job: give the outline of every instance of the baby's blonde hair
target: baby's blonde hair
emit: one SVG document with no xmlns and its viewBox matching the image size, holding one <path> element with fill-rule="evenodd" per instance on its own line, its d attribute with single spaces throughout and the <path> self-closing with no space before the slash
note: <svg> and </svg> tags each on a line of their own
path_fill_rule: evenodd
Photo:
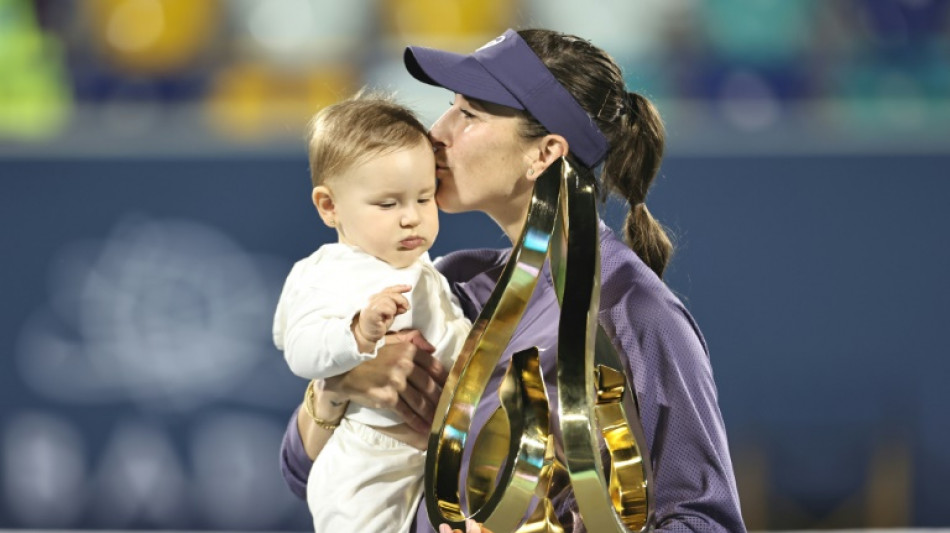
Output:
<svg viewBox="0 0 950 533">
<path fill-rule="evenodd" d="M 308 131 L 308 149 L 311 179 L 314 187 L 325 183 L 328 179 L 370 159 L 396 150 L 415 147 L 421 142 L 428 142 L 427 130 L 411 110 L 397 103 L 391 95 L 362 90 L 353 97 L 320 110 L 310 121 Z"/>
</svg>

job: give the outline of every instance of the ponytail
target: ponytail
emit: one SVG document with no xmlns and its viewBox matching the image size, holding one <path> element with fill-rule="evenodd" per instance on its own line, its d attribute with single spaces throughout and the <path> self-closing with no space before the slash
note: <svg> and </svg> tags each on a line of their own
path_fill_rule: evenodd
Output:
<svg viewBox="0 0 950 533">
<path fill-rule="evenodd" d="M 621 142 L 613 143 L 604 166 L 603 179 L 606 186 L 626 199 L 629 209 L 624 226 L 624 240 L 656 274 L 661 277 L 673 253 L 673 245 L 665 229 L 651 214 L 645 203 L 648 190 L 660 168 L 665 145 L 665 131 L 660 117 L 654 106 L 647 99 L 636 93 L 625 93 L 624 103 L 619 120 Z"/>
<path fill-rule="evenodd" d="M 632 207 L 625 220 L 624 237 L 627 243 L 647 265 L 661 278 L 673 252 L 673 245 L 664 227 L 653 217 L 644 203 L 639 203 Z"/>
</svg>

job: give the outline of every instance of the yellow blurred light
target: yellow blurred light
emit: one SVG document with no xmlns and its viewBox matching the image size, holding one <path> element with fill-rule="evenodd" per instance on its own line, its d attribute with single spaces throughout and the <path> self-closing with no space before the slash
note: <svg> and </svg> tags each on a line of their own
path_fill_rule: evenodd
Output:
<svg viewBox="0 0 950 533">
<path fill-rule="evenodd" d="M 475 43 L 481 44 L 486 39 L 501 33 L 514 21 L 516 3 L 509 0 L 383 0 L 382 5 L 384 19 L 388 20 L 393 32 L 411 40 L 423 40 L 428 45 L 442 44 L 467 51 Z"/>
<path fill-rule="evenodd" d="M 134 53 L 146 50 L 160 39 L 165 29 L 165 21 L 164 10 L 159 0 L 129 0 L 117 6 L 112 12 L 107 24 L 106 37 L 109 44 L 123 52 Z"/>
<path fill-rule="evenodd" d="M 307 71 L 289 71 L 259 63 L 247 63 L 229 66 L 216 74 L 206 105 L 207 116 L 213 128 L 223 135 L 234 140 L 251 142 L 275 138 L 287 138 L 302 139 L 306 123 L 317 110 L 348 96 L 355 90 L 357 75 L 351 65 L 325 66 Z"/>
<path fill-rule="evenodd" d="M 164 74 L 185 68 L 196 61 L 217 31 L 220 9 L 219 0 L 89 0 L 77 4 L 84 11 L 90 22 L 93 40 L 109 61 L 118 69 L 138 74 Z"/>
</svg>

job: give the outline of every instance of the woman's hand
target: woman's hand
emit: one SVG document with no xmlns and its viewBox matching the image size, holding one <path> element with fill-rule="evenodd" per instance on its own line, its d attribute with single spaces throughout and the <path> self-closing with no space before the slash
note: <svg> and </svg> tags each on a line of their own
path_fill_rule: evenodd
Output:
<svg viewBox="0 0 950 533">
<path fill-rule="evenodd" d="M 345 374 L 327 379 L 324 388 L 340 397 L 368 407 L 390 409 L 398 413 L 411 428 L 422 434 L 428 433 L 448 370 L 433 357 L 434 347 L 415 329 L 387 335 L 385 345 L 379 349 L 375 358 L 365 361 Z"/>
<path fill-rule="evenodd" d="M 440 524 L 438 533 L 493 533 L 481 525 L 470 519 L 467 519 L 465 523 L 466 524 L 466 528 L 465 532 L 457 529 L 453 530 L 448 524 Z"/>
</svg>

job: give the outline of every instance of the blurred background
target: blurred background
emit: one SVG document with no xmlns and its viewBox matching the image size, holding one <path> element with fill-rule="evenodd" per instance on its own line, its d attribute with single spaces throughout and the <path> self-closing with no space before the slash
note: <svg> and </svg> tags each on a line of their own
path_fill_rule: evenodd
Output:
<svg viewBox="0 0 950 533">
<path fill-rule="evenodd" d="M 709 344 L 747 525 L 753 530 L 950 527 L 950 350 L 943 335 L 949 325 L 950 194 L 950 1 L 944 0 L 329 0 L 0 0 L 0 246 L 5 252 L 0 279 L 0 529 L 307 530 L 307 506 L 290 495 L 278 473 L 278 446 L 290 412 L 300 400 L 306 383 L 290 374 L 270 339 L 271 318 L 284 277 L 294 261 L 331 239 L 311 208 L 303 126 L 316 110 L 366 85 L 391 91 L 431 123 L 448 104 L 451 94 L 413 81 L 402 68 L 402 49 L 411 43 L 469 52 L 510 27 L 545 27 L 581 35 L 616 56 L 631 88 L 655 100 L 668 125 L 668 154 L 648 205 L 675 234 L 678 248 L 666 280 L 694 313 Z M 434 255 L 465 247 L 508 245 L 486 217 L 446 214 Z M 608 202 L 603 215 L 615 227 L 623 219 L 622 207 Z"/>
</svg>

